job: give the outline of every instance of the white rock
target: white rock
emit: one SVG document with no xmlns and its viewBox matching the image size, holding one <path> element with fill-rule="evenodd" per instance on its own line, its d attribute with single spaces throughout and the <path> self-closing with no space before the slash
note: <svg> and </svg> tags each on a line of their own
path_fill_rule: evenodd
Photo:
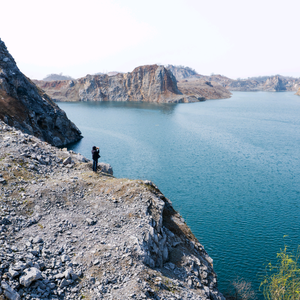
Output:
<svg viewBox="0 0 300 300">
<path fill-rule="evenodd" d="M 33 282 L 37 280 L 42 278 L 42 274 L 41 271 L 34 267 L 26 269 L 24 271 L 26 274 L 20 277 L 19 281 L 23 286 L 27 287 Z"/>
<path fill-rule="evenodd" d="M 67 255 L 65 254 L 61 256 L 61 260 L 63 263 L 67 261 L 70 261 L 70 257 Z"/>
</svg>

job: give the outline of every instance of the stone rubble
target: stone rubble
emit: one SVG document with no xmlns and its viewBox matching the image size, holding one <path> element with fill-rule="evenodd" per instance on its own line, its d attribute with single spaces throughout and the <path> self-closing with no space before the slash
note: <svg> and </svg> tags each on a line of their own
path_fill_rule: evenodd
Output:
<svg viewBox="0 0 300 300">
<path fill-rule="evenodd" d="M 28 134 L 24 134 L 0 121 L 0 279 L 1 283 L 0 296 L 11 300 L 26 299 L 157 299 L 204 299 L 225 300 L 217 288 L 217 278 L 212 265 L 212 260 L 168 200 L 151 181 L 120 179 L 112 177 L 112 166 L 103 163 L 101 171 L 92 173 L 92 162 L 76 152 L 56 148 Z"/>
</svg>

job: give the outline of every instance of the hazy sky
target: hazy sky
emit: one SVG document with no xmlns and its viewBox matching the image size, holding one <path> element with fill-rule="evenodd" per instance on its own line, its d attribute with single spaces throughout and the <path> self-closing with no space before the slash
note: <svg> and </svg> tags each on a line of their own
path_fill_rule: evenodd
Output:
<svg viewBox="0 0 300 300">
<path fill-rule="evenodd" d="M 76 78 L 95 73 L 112 71 L 129 72 L 138 66 L 149 64 L 168 64 L 189 66 L 201 74 L 208 75 L 212 73 L 225 75 L 232 78 L 278 74 L 300 77 L 300 40 L 299 36 L 300 26 L 300 0 L 167 0 L 20 0 L 10 0 L 1 2 L 0 27 L 0 36 L 15 59 L 21 71 L 30 78 L 41 79 L 51 73 L 62 73 Z"/>
</svg>

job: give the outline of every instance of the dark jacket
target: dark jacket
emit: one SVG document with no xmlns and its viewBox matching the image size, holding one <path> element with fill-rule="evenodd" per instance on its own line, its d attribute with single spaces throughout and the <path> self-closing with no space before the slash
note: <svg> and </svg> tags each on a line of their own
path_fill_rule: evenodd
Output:
<svg viewBox="0 0 300 300">
<path fill-rule="evenodd" d="M 93 160 L 98 160 L 99 156 L 100 157 L 99 153 L 99 149 L 95 150 L 90 151 L 92 152 L 92 156 Z"/>
</svg>

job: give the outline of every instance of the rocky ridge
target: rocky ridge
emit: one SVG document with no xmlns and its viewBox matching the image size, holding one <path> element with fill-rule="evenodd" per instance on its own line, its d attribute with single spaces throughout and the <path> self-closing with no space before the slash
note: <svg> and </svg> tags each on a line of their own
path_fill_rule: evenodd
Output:
<svg viewBox="0 0 300 300">
<path fill-rule="evenodd" d="M 183 89 L 177 86 L 177 82 L 172 72 L 167 69 L 164 66 L 152 65 L 136 67 L 133 72 L 127 73 L 118 73 L 110 75 L 90 75 L 76 80 L 62 81 L 53 81 L 49 82 L 34 80 L 35 83 L 56 101 L 137 101 L 146 102 L 169 103 L 196 102 L 207 99 L 218 98 L 226 98 L 230 97 L 230 93 L 224 88 L 216 83 L 210 86 L 197 82 L 192 82 L 199 85 L 199 89 L 194 93 L 192 89 L 188 90 L 187 88 Z M 209 90 L 205 93 L 204 89 Z"/>
<path fill-rule="evenodd" d="M 56 101 L 135 101 L 165 103 L 194 102 L 199 100 L 195 97 L 185 96 L 178 89 L 176 80 L 172 73 L 162 66 L 154 65 L 136 67 L 131 73 L 119 73 L 112 75 L 88 75 L 82 78 L 76 80 L 62 81 L 55 81 L 47 82 L 35 80 L 35 83 Z"/>
<path fill-rule="evenodd" d="M 0 119 L 10 125 L 20 129 L 28 134 L 32 134 L 56 146 L 62 146 L 79 140 L 82 136 L 78 128 L 69 120 L 64 112 L 40 89 L 28 78 L 21 73 L 16 64 L 13 58 L 9 53 L 4 43 L 0 40 Z"/>
<path fill-rule="evenodd" d="M 284 76 L 276 75 L 277 76 L 270 77 L 265 80 L 245 79 L 237 80 L 233 80 L 225 83 L 226 88 L 232 91 L 260 91 L 273 92 L 292 91 L 296 91 L 300 85 L 300 79 L 294 78 L 285 78 Z"/>
<path fill-rule="evenodd" d="M 173 208 L 171 203 L 152 182 L 113 178 L 111 166 L 102 162 L 98 173 L 91 172 L 91 162 L 81 155 L 65 149 L 59 149 L 31 135 L 26 134 L 0 121 L 0 275 L 1 283 L 0 294 L 11 300 L 26 299 L 190 299 L 204 299 L 225 300 L 217 288 L 217 279 L 212 264 L 212 260 L 187 226 L 182 218 Z"/>
<path fill-rule="evenodd" d="M 43 77 L 43 81 L 47 81 L 62 80 L 72 80 L 75 78 L 71 78 L 73 77 L 67 75 L 63 75 L 62 73 L 58 74 L 51 74 L 47 75 L 44 79 Z"/>
<path fill-rule="evenodd" d="M 193 80 L 198 79 L 203 81 L 201 82 L 209 82 L 213 85 L 218 84 L 227 89 L 231 91 L 265 91 L 269 92 L 292 91 L 297 91 L 300 86 L 300 78 L 287 77 L 279 75 L 271 76 L 257 77 L 245 79 L 240 79 L 234 80 L 222 75 L 212 75 L 208 76 L 199 74 L 193 70 L 187 67 L 175 66 L 170 65 L 166 67 L 174 74 L 174 75 L 179 82 L 183 82 L 183 79 L 189 80 Z M 179 84 L 178 85 L 179 89 L 184 93 Z"/>
</svg>

